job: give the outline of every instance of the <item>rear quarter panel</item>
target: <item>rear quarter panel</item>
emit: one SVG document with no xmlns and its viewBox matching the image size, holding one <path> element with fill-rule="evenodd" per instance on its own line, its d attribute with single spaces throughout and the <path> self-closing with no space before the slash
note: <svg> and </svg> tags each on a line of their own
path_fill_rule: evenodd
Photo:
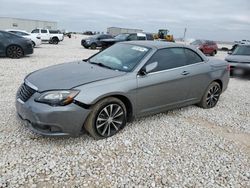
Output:
<svg viewBox="0 0 250 188">
<path fill-rule="evenodd" d="M 211 67 L 211 71 L 210 74 L 213 80 L 220 80 L 222 83 L 222 90 L 225 91 L 228 85 L 230 76 L 230 71 L 228 69 L 229 64 L 225 61 L 217 59 L 211 58 L 209 61 Z"/>
</svg>

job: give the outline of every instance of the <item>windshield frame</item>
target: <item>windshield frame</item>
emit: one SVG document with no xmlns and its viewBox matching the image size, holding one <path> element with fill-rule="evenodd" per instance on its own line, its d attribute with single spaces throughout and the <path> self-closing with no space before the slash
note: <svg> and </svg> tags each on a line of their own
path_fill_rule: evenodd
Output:
<svg viewBox="0 0 250 188">
<path fill-rule="evenodd" d="M 250 52 L 249 50 L 249 54 L 241 54 L 237 53 L 240 47 L 241 48 L 249 48 L 250 51 L 250 45 L 238 45 L 233 51 L 231 55 L 235 55 L 238 56 L 236 55 L 246 56 L 250 56 Z"/>
<path fill-rule="evenodd" d="M 126 44 L 122 43 L 117 43 L 119 44 L 116 44 L 110 47 L 115 47 L 115 45 L 127 45 L 140 47 L 148 49 L 148 50 L 138 61 L 134 66 L 134 67 L 127 71 L 126 70 L 116 69 L 112 67 L 109 66 L 108 70 L 109 69 L 115 71 L 119 71 L 127 73 L 132 72 L 138 67 L 145 58 L 149 55 L 152 50 L 153 49 L 147 46 L 134 44 L 124 43 Z M 101 66 L 97 64 L 101 63 L 103 62 L 99 62 L 91 61 L 91 59 L 95 57 L 101 53 L 105 51 L 106 50 L 102 51 L 101 51 L 93 55 L 86 60 L 82 60 L 85 61 L 91 64 L 99 66 Z M 108 67 L 102 66 L 100 67 L 106 68 Z"/>
</svg>

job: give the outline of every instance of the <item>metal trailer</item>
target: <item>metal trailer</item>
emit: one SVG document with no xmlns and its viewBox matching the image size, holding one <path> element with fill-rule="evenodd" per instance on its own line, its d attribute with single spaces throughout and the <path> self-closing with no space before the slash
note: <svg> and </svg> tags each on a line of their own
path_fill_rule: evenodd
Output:
<svg viewBox="0 0 250 188">
<path fill-rule="evenodd" d="M 38 28 L 53 29 L 57 29 L 57 22 L 49 21 L 36 20 L 26 19 L 17 18 L 5 17 L 0 17 L 0 28 L 1 30 L 10 29 L 14 29 L 25 30 L 29 32 L 31 32 L 33 29 Z"/>
<path fill-rule="evenodd" d="M 114 27 L 110 27 L 108 28 L 107 29 L 107 34 L 109 34 L 115 36 L 122 33 L 140 33 L 144 31 L 141 29 L 136 29 L 124 28 Z"/>
</svg>

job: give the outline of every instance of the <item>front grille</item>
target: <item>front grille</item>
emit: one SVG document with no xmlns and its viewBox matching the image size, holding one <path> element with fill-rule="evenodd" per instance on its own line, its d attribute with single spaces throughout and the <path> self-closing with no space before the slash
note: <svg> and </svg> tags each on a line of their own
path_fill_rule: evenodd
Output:
<svg viewBox="0 0 250 188">
<path fill-rule="evenodd" d="M 28 86 L 24 83 L 20 86 L 20 87 L 18 91 L 17 96 L 19 98 L 24 102 L 26 102 L 36 91 L 30 87 Z"/>
</svg>

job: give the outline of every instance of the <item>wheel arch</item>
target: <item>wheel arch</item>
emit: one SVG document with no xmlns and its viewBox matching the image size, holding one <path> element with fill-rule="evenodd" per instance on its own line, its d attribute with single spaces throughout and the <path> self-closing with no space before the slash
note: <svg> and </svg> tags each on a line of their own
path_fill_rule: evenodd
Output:
<svg viewBox="0 0 250 188">
<path fill-rule="evenodd" d="M 57 39 L 59 42 L 59 38 L 56 36 L 54 36 L 50 39 L 54 40 L 52 39 Z"/>
<path fill-rule="evenodd" d="M 223 91 L 223 83 L 220 79 L 216 79 L 212 82 L 216 82 L 219 83 L 220 86 Z"/>
<path fill-rule="evenodd" d="M 100 101 L 104 99 L 109 97 L 113 97 L 118 99 L 122 101 L 124 104 L 126 108 L 127 112 L 127 121 L 131 121 L 133 119 L 134 115 L 134 109 L 133 104 L 130 99 L 126 96 L 122 94 L 109 94 L 111 95 L 107 95 L 100 97 L 96 100 L 94 102 L 91 106 L 94 105 Z"/>
</svg>

